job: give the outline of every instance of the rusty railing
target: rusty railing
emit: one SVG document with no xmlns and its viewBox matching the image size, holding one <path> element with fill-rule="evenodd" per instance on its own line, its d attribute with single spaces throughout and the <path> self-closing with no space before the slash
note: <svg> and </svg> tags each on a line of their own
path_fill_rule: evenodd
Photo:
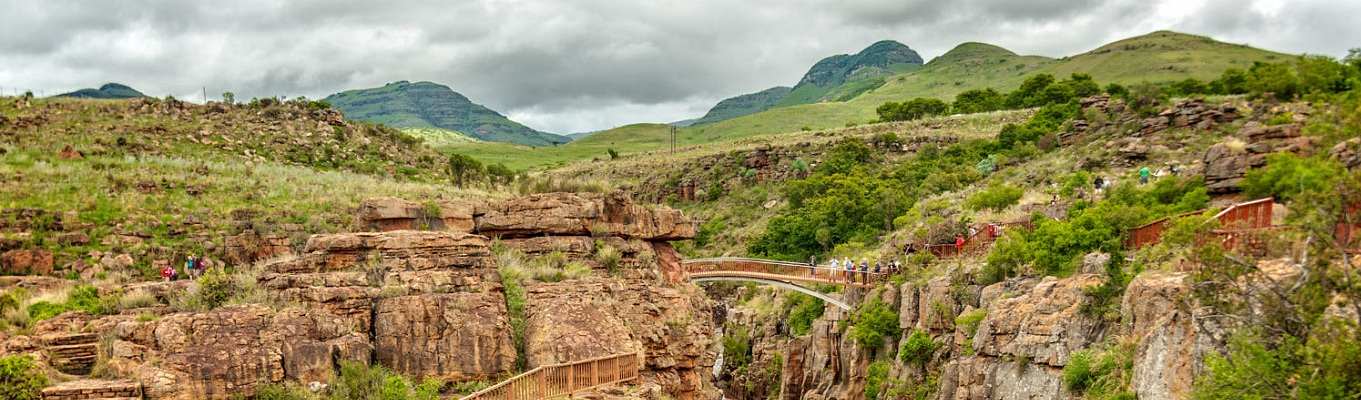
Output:
<svg viewBox="0 0 1361 400">
<path fill-rule="evenodd" d="M 519 400 L 534 400 L 568 396 L 574 393 L 603 386 L 632 380 L 639 377 L 639 362 L 637 353 L 625 353 L 575 362 L 541 366 L 464 397 L 460 400 L 490 399 Z"/>
</svg>

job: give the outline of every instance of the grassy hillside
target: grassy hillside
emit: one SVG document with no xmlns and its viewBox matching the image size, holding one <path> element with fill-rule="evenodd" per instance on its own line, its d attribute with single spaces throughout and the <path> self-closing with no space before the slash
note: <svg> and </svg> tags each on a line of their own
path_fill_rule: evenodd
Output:
<svg viewBox="0 0 1361 400">
<path fill-rule="evenodd" d="M 398 128 L 437 128 L 458 132 L 479 140 L 534 145 L 549 145 L 571 141 L 565 137 L 538 131 L 515 122 L 496 112 L 473 102 L 446 86 L 428 82 L 411 83 L 400 81 L 377 88 L 352 90 L 328 96 L 325 100 L 336 108 L 345 112 L 346 118 L 383 124 Z"/>
<path fill-rule="evenodd" d="M 315 110 L 300 102 L 230 105 L 219 103 L 204 105 L 151 99 L 119 100 L 39 99 L 30 101 L 0 96 L 0 179 L 4 184 L 0 213 L 10 222 L 18 209 L 38 209 L 58 216 L 41 222 L 63 224 L 66 229 L 38 229 L 30 236 L 10 236 L 0 222 L 0 240 L 25 249 L 54 250 L 58 276 L 66 265 L 79 262 L 99 263 L 88 255 L 92 250 L 130 253 L 138 264 L 132 273 L 153 274 L 149 261 L 193 253 L 221 260 L 225 236 L 249 231 L 287 233 L 295 246 L 304 242 L 308 233 L 348 231 L 360 200 L 376 196 L 394 196 L 423 201 L 445 198 L 487 198 L 490 194 L 450 187 L 443 156 L 420 145 L 420 141 L 393 129 L 341 120 L 335 110 Z M 90 236 L 90 244 L 66 244 L 56 239 L 60 231 L 74 231 Z M 82 156 L 72 159 L 58 156 L 67 145 Z"/>
<path fill-rule="evenodd" d="M 1099 81 L 1130 85 L 1142 82 L 1169 83 L 1190 78 L 1206 81 L 1217 79 L 1225 68 L 1249 69 L 1254 61 L 1278 62 L 1288 59 L 1291 55 L 1258 49 L 1244 45 L 1219 42 L 1207 37 L 1167 31 L 1159 31 L 1145 35 L 1118 41 L 1072 57 L 1043 68 L 1039 71 L 1061 77 L 1077 72 L 1088 73 Z"/>
<path fill-rule="evenodd" d="M 479 140 L 455 131 L 438 128 L 403 128 L 399 130 L 411 136 L 422 139 L 428 145 L 433 147 L 438 146 L 467 143 L 479 142 Z"/>
<path fill-rule="evenodd" d="M 992 87 L 1004 92 L 1013 90 L 1028 77 L 1041 73 L 1053 74 L 1061 79 L 1074 72 L 1091 73 L 1100 84 L 1118 83 L 1130 85 L 1142 82 L 1168 83 L 1188 78 L 1207 79 L 1218 77 L 1227 67 L 1246 68 L 1253 61 L 1283 60 L 1290 56 L 1244 46 L 1217 42 L 1205 37 L 1169 32 L 1157 32 L 1113 43 L 1083 54 L 1062 59 L 1020 55 L 996 46 L 980 43 L 964 43 L 916 70 L 884 78 L 869 78 L 844 84 L 827 93 L 858 93 L 857 85 L 873 84 L 875 79 L 883 79 L 883 84 L 861 91 L 848 101 L 815 103 L 772 108 L 762 112 L 679 130 L 680 142 L 686 146 L 767 134 L 795 134 L 807 130 L 822 130 L 869 122 L 878 118 L 875 108 L 887 101 L 899 102 L 918 97 L 932 97 L 950 101 L 959 93 L 971 89 Z M 461 147 L 459 151 L 481 157 L 485 161 L 536 167 L 554 165 L 604 154 L 604 147 L 590 145 L 591 151 L 582 151 L 575 143 L 530 156 L 501 146 L 495 151 L 485 151 L 476 145 Z M 629 154 L 666 149 L 665 142 L 628 138 L 640 132 L 635 128 L 618 128 L 590 136 L 598 142 L 616 142 L 615 149 L 621 153 Z"/>
</svg>

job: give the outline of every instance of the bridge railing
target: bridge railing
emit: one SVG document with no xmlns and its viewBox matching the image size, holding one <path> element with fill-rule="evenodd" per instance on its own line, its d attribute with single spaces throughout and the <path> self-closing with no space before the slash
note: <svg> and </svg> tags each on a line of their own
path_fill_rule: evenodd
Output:
<svg viewBox="0 0 1361 400">
<path fill-rule="evenodd" d="M 636 379 L 639 375 L 639 362 L 637 353 L 624 353 L 581 361 L 543 366 L 533 369 L 502 382 L 462 398 L 461 400 L 490 399 L 519 400 L 534 400 L 568 396 L 576 392 Z"/>
<path fill-rule="evenodd" d="M 833 268 L 829 265 L 818 265 L 814 266 L 804 263 L 748 258 L 709 258 L 685 260 L 683 264 L 685 272 L 689 274 L 719 272 L 738 272 L 781 275 L 798 281 L 842 285 L 848 282 L 857 285 L 870 285 L 885 282 L 892 273 L 882 268 L 879 273 L 859 270 L 851 271 L 841 268 Z"/>
</svg>

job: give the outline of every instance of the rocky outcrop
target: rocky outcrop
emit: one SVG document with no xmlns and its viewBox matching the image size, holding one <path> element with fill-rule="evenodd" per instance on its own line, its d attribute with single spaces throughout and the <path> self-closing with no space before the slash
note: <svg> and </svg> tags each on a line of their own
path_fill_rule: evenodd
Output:
<svg viewBox="0 0 1361 400">
<path fill-rule="evenodd" d="M 139 322 L 133 317 L 124 317 L 110 328 L 117 339 L 112 346 L 110 366 L 122 375 L 140 375 L 147 399 L 228 399 L 238 395 L 252 396 L 260 385 L 290 378 L 306 382 L 323 380 L 334 372 L 334 365 L 342 359 L 369 363 L 367 342 L 352 332 L 336 318 L 320 313 L 288 308 L 277 313 L 266 306 L 257 304 L 226 307 L 208 312 L 171 314 L 155 321 Z M 148 362 L 159 358 L 159 363 Z"/>
<path fill-rule="evenodd" d="M 422 230 L 443 230 L 462 233 L 471 233 L 474 228 L 473 214 L 474 206 L 468 203 L 452 201 L 441 201 L 428 205 L 391 197 L 368 198 L 361 203 L 358 216 L 359 230 L 366 231 Z"/>
<path fill-rule="evenodd" d="M 1023 400 L 1040 399 L 1062 399 L 1066 397 L 1066 391 L 1059 378 L 1061 369 L 1037 364 L 1021 364 L 1016 361 L 1004 361 L 990 357 L 968 356 L 948 362 L 942 367 L 937 398 L 942 400 L 1007 399 Z"/>
<path fill-rule="evenodd" d="M 491 204 L 474 216 L 477 233 L 493 237 L 524 237 L 540 235 L 563 236 L 608 236 L 655 241 L 685 240 L 693 238 L 697 232 L 697 225 L 684 216 L 679 210 L 667 209 L 652 209 L 632 203 L 621 190 L 609 195 L 557 193 L 540 194 Z"/>
<path fill-rule="evenodd" d="M 1137 341 L 1130 389 L 1141 399 L 1180 399 L 1189 396 L 1195 378 L 1204 371 L 1203 360 L 1208 353 L 1222 351 L 1228 330 L 1221 319 L 1200 319 L 1200 311 L 1185 304 L 1182 296 L 1190 290 L 1188 278 L 1185 273 L 1145 273 L 1136 278 L 1127 288 L 1122 304 L 1121 313 L 1131 337 Z"/>
<path fill-rule="evenodd" d="M 1348 168 L 1353 170 L 1361 168 L 1361 138 L 1353 138 L 1337 144 L 1329 150 L 1329 158 L 1340 162 Z"/>
<path fill-rule="evenodd" d="M 268 264 L 264 267 L 271 272 L 288 273 L 326 271 L 336 271 L 367 264 L 377 265 L 390 270 L 418 270 L 472 268 L 483 268 L 492 266 L 489 247 L 490 241 L 484 236 L 450 232 L 424 231 L 394 231 L 339 234 L 314 234 L 308 241 L 303 254 L 295 259 Z"/>
<path fill-rule="evenodd" d="M 584 280 L 534 284 L 527 287 L 525 351 L 531 366 L 625 352 L 640 352 L 644 358 L 643 382 L 660 385 L 664 391 L 679 399 L 711 399 L 717 396 L 704 382 L 714 361 L 708 349 L 710 335 L 713 328 L 709 320 L 710 306 L 696 288 L 683 286 L 677 289 L 633 280 L 626 285 L 616 280 L 596 278 Z"/>
<path fill-rule="evenodd" d="M 77 400 L 100 399 L 142 399 L 142 388 L 140 383 L 132 380 L 74 380 L 76 381 L 62 382 L 45 388 L 41 391 L 43 400 Z"/>
<path fill-rule="evenodd" d="M 511 330 L 504 298 L 498 293 L 451 293 L 388 298 L 379 301 L 375 310 L 374 336 L 376 361 L 397 371 L 419 377 L 435 377 L 449 381 L 489 379 L 509 372 L 515 363 L 517 353 L 511 337 Z"/>
<path fill-rule="evenodd" d="M 291 246 L 291 240 L 289 235 L 276 233 L 258 233 L 253 230 L 248 230 L 240 234 L 226 237 L 225 242 L 225 261 L 231 265 L 246 266 L 253 265 L 255 262 L 275 258 L 287 257 L 296 255 Z"/>
<path fill-rule="evenodd" d="M 1100 321 L 1094 320 L 1080 313 L 1079 309 L 1084 299 L 1083 289 L 1101 284 L 1102 279 L 1099 275 L 1084 274 L 1062 279 L 1051 277 L 1042 278 L 1028 290 L 1002 293 L 1009 295 L 992 301 L 988 305 L 988 314 L 981 322 L 973 339 L 973 349 L 977 354 L 998 357 L 1020 357 L 1051 366 L 1060 367 L 1067 365 L 1069 356 L 1078 350 L 1085 348 L 1103 336 L 1105 327 Z"/>
<path fill-rule="evenodd" d="M 52 250 L 40 249 L 42 250 L 12 250 L 0 254 L 0 270 L 6 273 L 15 274 L 36 274 L 47 275 L 52 274 L 54 262 Z"/>
<path fill-rule="evenodd" d="M 1302 137 L 1302 125 L 1295 123 L 1271 126 L 1265 126 L 1255 122 L 1249 122 L 1238 132 L 1238 136 L 1246 141 L 1235 139 L 1213 145 L 1206 152 L 1202 159 L 1207 189 L 1211 194 L 1237 192 L 1239 183 L 1245 176 L 1248 170 L 1265 166 L 1267 154 L 1285 151 L 1296 153 L 1309 153 L 1314 147 L 1314 137 Z"/>
</svg>

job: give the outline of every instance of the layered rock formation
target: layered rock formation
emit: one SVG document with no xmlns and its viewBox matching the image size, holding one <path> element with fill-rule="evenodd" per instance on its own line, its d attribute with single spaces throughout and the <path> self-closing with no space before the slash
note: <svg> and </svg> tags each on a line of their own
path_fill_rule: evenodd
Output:
<svg viewBox="0 0 1361 400">
<path fill-rule="evenodd" d="M 711 365 L 709 303 L 692 287 L 669 287 L 667 277 L 677 277 L 679 257 L 665 241 L 692 238 L 696 226 L 677 211 L 633 205 L 622 193 L 580 195 L 557 193 L 479 204 L 446 202 L 432 207 L 399 199 L 372 199 L 360 207 L 358 221 L 365 228 L 388 231 L 312 235 L 298 252 L 275 237 L 247 232 L 228 241 L 228 250 L 243 260 L 268 260 L 235 280 L 250 279 L 242 295 L 270 303 L 233 305 L 204 312 L 181 312 L 162 306 L 97 318 L 83 312 L 69 312 L 34 326 L 34 336 L 0 337 L 0 354 L 33 354 L 42 362 L 75 374 L 88 373 L 90 350 L 103 345 L 111 375 L 137 378 L 137 390 L 147 399 L 221 399 L 254 394 L 261 385 L 289 381 L 305 384 L 324 381 L 337 373 L 340 362 L 378 363 L 416 378 L 437 377 L 450 382 L 495 379 L 514 372 L 520 356 L 529 367 L 622 353 L 637 353 L 644 359 L 644 380 L 652 389 L 677 399 L 709 399 L 716 393 L 704 368 Z M 525 290 L 524 349 L 518 348 L 491 236 L 502 237 L 520 263 L 534 263 L 536 257 L 562 254 L 593 269 L 592 278 L 559 282 L 511 281 Z M 202 290 L 193 281 L 140 283 L 115 290 L 146 292 L 163 300 Z M 604 246 L 617 250 L 617 259 L 606 265 L 595 256 Z M 132 390 L 118 386 L 107 391 L 120 394 Z M 91 338 L 108 338 L 105 345 L 94 344 Z M 62 332 L 87 332 L 73 337 Z"/>
</svg>

